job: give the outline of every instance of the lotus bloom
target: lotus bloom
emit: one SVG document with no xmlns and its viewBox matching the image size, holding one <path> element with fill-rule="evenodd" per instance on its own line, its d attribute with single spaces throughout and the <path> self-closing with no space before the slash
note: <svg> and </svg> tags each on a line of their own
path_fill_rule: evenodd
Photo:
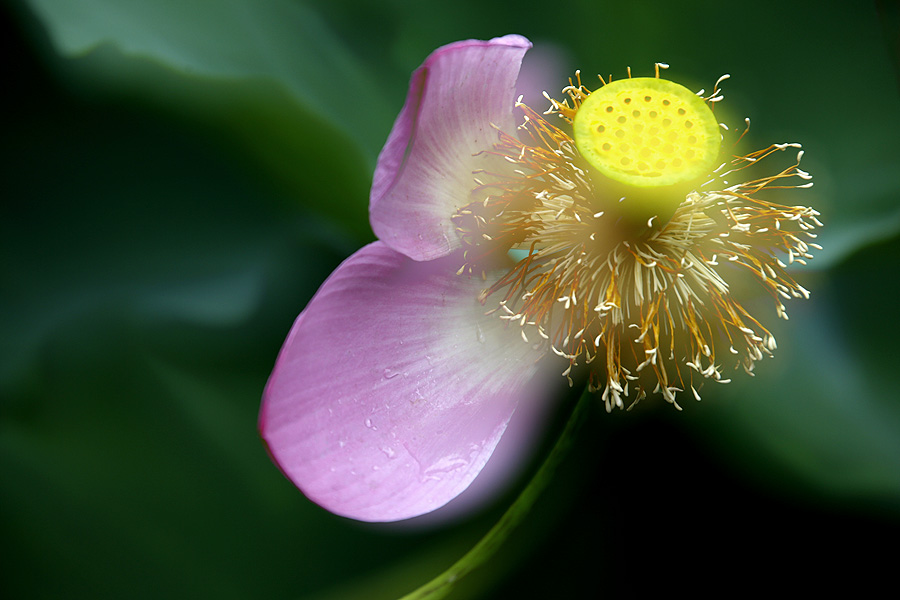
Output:
<svg viewBox="0 0 900 600">
<path fill-rule="evenodd" d="M 586 381 L 610 409 L 655 394 L 676 405 L 679 391 L 697 397 L 704 381 L 726 382 L 728 370 L 752 371 L 755 363 L 775 350 L 775 338 L 735 297 L 752 285 L 774 297 L 777 316 L 787 317 L 782 299 L 808 295 L 785 270 L 787 263 L 811 258 L 817 213 L 808 207 L 776 205 L 763 198 L 768 188 L 809 187 L 809 176 L 799 168 L 800 146 L 786 143 L 721 163 L 723 131 L 710 108 L 722 98 L 718 86 L 705 98 L 661 77 L 628 78 L 599 82 L 592 92 L 577 77 L 543 115 L 515 100 L 514 93 L 521 61 L 531 43 L 513 35 L 492 40 L 459 42 L 437 49 L 412 76 L 407 100 L 378 159 L 371 192 L 370 219 L 379 241 L 363 248 L 336 269 L 294 323 L 265 390 L 259 428 L 277 465 L 310 499 L 337 514 L 368 521 L 391 521 L 417 516 L 440 507 L 465 490 L 486 464 L 517 407 L 543 402 L 562 382 Z M 727 183 L 769 157 L 795 148 L 797 160 L 788 167 L 742 183 Z"/>
</svg>

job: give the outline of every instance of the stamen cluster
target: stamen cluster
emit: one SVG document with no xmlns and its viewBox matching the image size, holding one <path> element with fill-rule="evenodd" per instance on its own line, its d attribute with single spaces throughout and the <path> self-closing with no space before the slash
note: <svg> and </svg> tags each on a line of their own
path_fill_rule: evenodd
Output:
<svg viewBox="0 0 900 600">
<path fill-rule="evenodd" d="M 517 137 L 499 131 L 499 141 L 490 152 L 510 167 L 476 173 L 476 200 L 459 210 L 452 219 L 466 247 L 460 272 L 482 270 L 484 263 L 517 251 L 524 254 L 505 276 L 484 291 L 481 298 L 490 312 L 520 327 L 524 341 L 544 345 L 569 363 L 562 374 L 572 383 L 576 372 L 584 365 L 591 389 L 601 391 L 607 409 L 624 406 L 624 399 L 638 400 L 655 391 L 677 407 L 676 393 L 689 388 L 697 400 L 703 380 L 730 382 L 723 372 L 727 363 L 752 375 L 754 364 L 777 348 L 773 335 L 734 298 L 733 291 L 749 276 L 774 298 L 777 316 L 788 319 L 782 299 L 809 295 L 785 270 L 786 264 L 811 258 L 819 213 L 809 207 L 777 205 L 757 197 L 765 189 L 811 186 L 810 176 L 798 167 L 802 153 L 798 144 L 775 145 L 720 165 L 707 181 L 682 196 L 673 214 L 636 223 L 620 207 L 630 199 L 591 170 L 568 133 L 550 124 L 542 115 L 519 103 L 526 117 Z M 729 186 L 724 178 L 782 150 L 798 149 L 796 163 L 776 174 Z M 553 103 L 547 114 L 556 114 L 569 124 L 589 92 L 579 81 L 563 90 L 569 100 Z M 717 88 L 707 101 L 721 100 Z"/>
</svg>

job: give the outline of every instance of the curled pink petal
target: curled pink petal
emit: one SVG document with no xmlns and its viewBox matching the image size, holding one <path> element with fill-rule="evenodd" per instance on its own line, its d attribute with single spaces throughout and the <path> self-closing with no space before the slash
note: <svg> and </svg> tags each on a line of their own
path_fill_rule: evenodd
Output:
<svg viewBox="0 0 900 600">
<path fill-rule="evenodd" d="M 477 296 L 486 283 L 481 278 L 455 275 L 458 262 L 450 259 L 418 263 L 377 241 L 354 254 L 333 273 L 297 320 L 285 344 L 265 390 L 259 427 L 272 455 L 285 474 L 313 501 L 337 514 L 365 521 L 391 521 L 415 517 L 440 507 L 462 492 L 481 470 L 493 452 L 519 402 L 545 401 L 550 382 L 558 383 L 558 373 L 547 376 L 540 353 L 521 339 L 519 329 L 494 316 L 486 316 Z"/>
<path fill-rule="evenodd" d="M 370 219 L 375 234 L 390 247 L 416 260 L 429 260 L 447 255 L 461 244 L 450 219 L 457 209 L 471 202 L 476 170 L 485 158 L 476 155 L 491 148 L 498 138 L 495 126 L 512 132 L 515 85 L 523 55 L 531 45 L 525 37 L 509 35 L 486 42 L 471 40 L 448 45 L 436 50 L 412 76 L 406 102 L 378 159 L 370 199 Z"/>
</svg>

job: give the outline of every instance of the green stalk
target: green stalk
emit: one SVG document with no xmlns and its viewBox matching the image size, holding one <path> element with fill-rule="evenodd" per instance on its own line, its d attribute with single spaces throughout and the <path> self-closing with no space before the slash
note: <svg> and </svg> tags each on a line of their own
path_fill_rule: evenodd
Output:
<svg viewBox="0 0 900 600">
<path fill-rule="evenodd" d="M 401 598 L 401 600 L 437 600 L 445 597 L 451 592 L 458 581 L 488 561 L 499 549 L 505 541 L 526 516 L 542 492 L 549 484 L 556 469 L 572 445 L 577 428 L 583 420 L 593 395 L 585 391 L 579 400 L 558 440 L 537 472 L 515 501 L 499 520 L 477 544 L 448 569 L 427 583 Z"/>
</svg>

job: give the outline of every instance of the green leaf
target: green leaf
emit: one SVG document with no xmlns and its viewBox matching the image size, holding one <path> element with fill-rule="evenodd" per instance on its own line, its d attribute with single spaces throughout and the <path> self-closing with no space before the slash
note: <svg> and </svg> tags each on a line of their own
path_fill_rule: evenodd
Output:
<svg viewBox="0 0 900 600">
<path fill-rule="evenodd" d="M 900 238 L 870 248 L 838 269 L 833 279 L 816 281 L 811 301 L 789 306 L 790 320 L 777 328 L 778 348 L 773 359 L 760 363 L 752 380 L 738 373 L 730 385 L 712 388 L 702 407 L 691 407 L 703 429 L 699 433 L 711 439 L 757 477 L 783 488 L 839 501 L 896 506 L 900 496 L 900 407 L 892 378 L 895 365 L 894 341 L 900 333 L 896 320 L 890 317 L 894 301 L 892 294 L 877 294 L 886 285 L 886 277 L 900 268 Z"/>
<path fill-rule="evenodd" d="M 28 0 L 47 27 L 57 48 L 63 55 L 80 56 L 107 44 L 127 58 L 149 58 L 186 77 L 211 78 L 228 81 L 243 81 L 252 86 L 266 80 L 282 85 L 303 108 L 324 117 L 346 135 L 370 144 L 384 136 L 380 125 L 390 112 L 378 92 L 375 78 L 359 65 L 316 13 L 302 3 L 284 0 L 197 0 L 190 2 L 167 0 L 144 2 L 137 0 L 87 0 L 75 3 L 59 0 Z M 127 75 L 128 61 L 108 62 L 104 76 L 111 78 Z"/>
<path fill-rule="evenodd" d="M 371 239 L 366 210 L 372 167 L 392 117 L 371 74 L 360 66 L 315 14 L 301 4 L 277 0 L 258 2 L 113 2 L 98 0 L 76 3 L 35 0 L 31 3 L 48 30 L 56 49 L 68 59 L 55 65 L 65 78 L 90 95 L 125 99 L 161 110 L 204 128 L 230 151 L 256 165 L 267 179 L 289 191 L 295 201 L 351 230 L 360 244 Z"/>
</svg>

